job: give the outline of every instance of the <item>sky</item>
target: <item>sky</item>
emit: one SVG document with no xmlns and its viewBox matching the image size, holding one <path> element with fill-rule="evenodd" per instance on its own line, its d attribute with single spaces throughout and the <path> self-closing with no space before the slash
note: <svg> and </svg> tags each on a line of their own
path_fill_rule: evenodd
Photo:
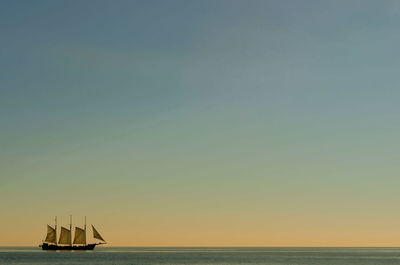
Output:
<svg viewBox="0 0 400 265">
<path fill-rule="evenodd" d="M 59 225 L 69 225 L 69 215 L 73 214 L 73 225 L 82 226 L 85 215 L 111 246 L 400 246 L 399 176 L 400 92 L 400 5 L 398 1 L 341 0 L 333 1 L 258 0 L 144 1 L 59 1 L 2 0 L 0 6 L 0 246 L 36 246 L 45 238 L 46 224 L 53 225 L 54 216 L 58 216 Z"/>
</svg>

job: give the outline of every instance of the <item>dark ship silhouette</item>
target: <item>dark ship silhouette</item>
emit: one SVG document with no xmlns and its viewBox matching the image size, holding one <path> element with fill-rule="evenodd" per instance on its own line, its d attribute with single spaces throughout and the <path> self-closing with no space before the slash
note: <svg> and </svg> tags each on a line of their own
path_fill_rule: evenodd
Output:
<svg viewBox="0 0 400 265">
<path fill-rule="evenodd" d="M 70 225 L 69 229 L 62 226 L 58 242 L 57 244 L 57 216 L 55 219 L 55 224 L 54 228 L 47 224 L 47 234 L 46 238 L 40 246 L 43 250 L 93 250 L 96 245 L 106 244 L 106 242 L 92 224 L 93 238 L 102 241 L 100 242 L 87 244 L 86 237 L 86 216 L 85 221 L 84 229 L 75 226 L 75 233 L 73 242 L 72 240 L 72 216 L 70 216 Z"/>
</svg>

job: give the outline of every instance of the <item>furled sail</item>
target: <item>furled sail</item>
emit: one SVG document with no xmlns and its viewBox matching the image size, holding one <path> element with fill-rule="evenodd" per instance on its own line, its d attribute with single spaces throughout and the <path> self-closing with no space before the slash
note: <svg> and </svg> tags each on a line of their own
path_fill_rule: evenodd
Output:
<svg viewBox="0 0 400 265">
<path fill-rule="evenodd" d="M 59 240 L 59 244 L 66 244 L 71 245 L 71 232 L 70 230 L 63 227 L 61 227 L 61 231 Z"/>
<path fill-rule="evenodd" d="M 93 236 L 95 238 L 101 240 L 105 242 L 105 241 L 94 227 L 92 224 Z"/>
<path fill-rule="evenodd" d="M 45 242 L 52 243 L 56 244 L 57 243 L 56 240 L 56 230 L 50 226 L 48 224 L 47 227 L 47 235 L 45 241 Z"/>
<path fill-rule="evenodd" d="M 86 242 L 86 231 L 78 227 L 75 227 L 75 234 L 73 244 L 84 244 L 85 246 Z"/>
</svg>

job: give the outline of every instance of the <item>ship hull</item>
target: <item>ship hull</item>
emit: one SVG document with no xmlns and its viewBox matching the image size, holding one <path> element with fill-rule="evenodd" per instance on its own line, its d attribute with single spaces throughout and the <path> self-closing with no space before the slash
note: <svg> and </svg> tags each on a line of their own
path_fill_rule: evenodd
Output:
<svg viewBox="0 0 400 265">
<path fill-rule="evenodd" d="M 43 250 L 68 250 L 66 251 L 75 250 L 93 250 L 97 244 L 90 244 L 79 246 L 66 246 L 56 245 L 44 243 L 40 246 Z"/>
</svg>

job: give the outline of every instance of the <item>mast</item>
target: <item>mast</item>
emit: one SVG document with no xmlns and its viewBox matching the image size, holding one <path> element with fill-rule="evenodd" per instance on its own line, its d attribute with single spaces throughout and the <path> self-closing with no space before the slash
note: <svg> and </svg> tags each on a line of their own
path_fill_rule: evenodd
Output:
<svg viewBox="0 0 400 265">
<path fill-rule="evenodd" d="M 57 216 L 55 216 L 55 240 L 57 246 Z"/>
<path fill-rule="evenodd" d="M 72 246 L 72 215 L 70 215 L 70 243 L 71 241 L 70 245 Z"/>
<path fill-rule="evenodd" d="M 85 240 L 85 244 L 87 244 L 86 239 L 86 215 L 85 217 L 84 230 L 85 235 L 84 233 Z"/>
</svg>

